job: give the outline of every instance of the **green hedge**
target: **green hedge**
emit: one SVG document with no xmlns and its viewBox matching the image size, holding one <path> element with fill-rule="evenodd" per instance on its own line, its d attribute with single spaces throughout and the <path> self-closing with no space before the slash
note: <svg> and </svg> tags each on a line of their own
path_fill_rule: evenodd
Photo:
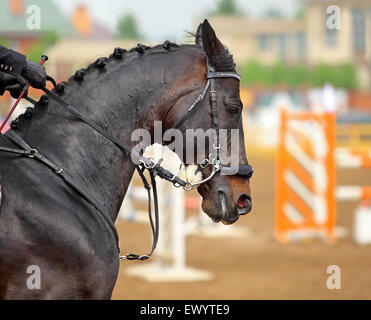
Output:
<svg viewBox="0 0 371 320">
<path fill-rule="evenodd" d="M 4 38 L 0 37 L 0 45 L 4 47 L 8 47 L 8 40 Z"/>
<path fill-rule="evenodd" d="M 304 85 L 317 86 L 323 86 L 326 82 L 330 82 L 336 87 L 341 87 L 347 89 L 354 89 L 358 87 L 355 67 L 351 64 L 344 64 L 336 67 L 325 64 L 320 64 L 313 67 L 309 67 L 302 65 L 288 66 L 280 62 L 268 66 L 262 64 L 255 60 L 249 60 L 244 64 L 240 70 L 240 72 L 242 79 L 242 84 L 247 85 L 260 85 L 269 87 L 278 84 L 285 84 L 294 87 Z"/>
</svg>

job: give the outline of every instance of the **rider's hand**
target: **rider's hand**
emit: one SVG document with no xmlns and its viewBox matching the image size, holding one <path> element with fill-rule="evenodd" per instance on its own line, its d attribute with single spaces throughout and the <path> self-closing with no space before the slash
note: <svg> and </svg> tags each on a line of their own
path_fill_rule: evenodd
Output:
<svg viewBox="0 0 371 320">
<path fill-rule="evenodd" d="M 4 85 L 4 89 L 9 91 L 12 97 L 16 99 L 18 98 L 26 84 L 26 81 L 21 77 L 17 77 L 13 75 L 5 73 L 2 76 L 2 81 Z M 27 91 L 26 91 L 23 97 L 27 97 Z"/>
<path fill-rule="evenodd" d="M 29 60 L 28 60 L 25 65 L 22 71 L 21 75 L 29 82 L 31 86 L 37 88 L 41 88 L 45 86 L 46 84 L 46 75 L 45 68 L 41 65 L 33 61 Z"/>
</svg>

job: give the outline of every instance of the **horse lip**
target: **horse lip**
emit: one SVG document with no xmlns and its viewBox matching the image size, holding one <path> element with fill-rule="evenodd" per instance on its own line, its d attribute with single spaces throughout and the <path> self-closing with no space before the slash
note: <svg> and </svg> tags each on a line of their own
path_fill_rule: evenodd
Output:
<svg viewBox="0 0 371 320">
<path fill-rule="evenodd" d="M 248 206 L 244 207 L 241 207 L 237 206 L 237 211 L 239 215 L 245 215 L 249 213 L 251 211 L 252 207 L 251 201 L 248 201 Z"/>
<path fill-rule="evenodd" d="M 229 215 L 227 219 L 227 217 L 223 217 L 221 220 L 221 222 L 225 225 L 229 225 L 235 223 L 239 218 L 239 214 L 236 214 L 235 217 L 234 215 L 232 219 Z"/>
<path fill-rule="evenodd" d="M 250 211 L 249 208 L 243 208 L 237 207 L 237 211 L 239 215 L 244 215 L 248 213 Z"/>
</svg>

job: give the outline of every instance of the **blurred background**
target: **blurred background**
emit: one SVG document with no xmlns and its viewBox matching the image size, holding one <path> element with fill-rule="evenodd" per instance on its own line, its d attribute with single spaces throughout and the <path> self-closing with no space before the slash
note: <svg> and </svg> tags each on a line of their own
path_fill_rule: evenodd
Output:
<svg viewBox="0 0 371 320">
<path fill-rule="evenodd" d="M 189 34 L 207 17 L 219 37 L 233 55 L 241 78 L 241 95 L 244 105 L 244 124 L 246 148 L 249 160 L 255 170 L 251 183 L 253 203 L 253 211 L 239 220 L 235 226 L 215 226 L 204 220 L 197 193 L 180 194 L 163 200 L 163 211 L 180 212 L 175 221 L 164 218 L 159 254 L 153 259 L 157 264 L 141 263 L 145 268 L 129 268 L 139 263 L 123 261 L 113 298 L 118 299 L 292 299 L 371 298 L 371 277 L 368 272 L 371 262 L 370 240 L 358 241 L 356 235 L 356 220 L 362 209 L 363 225 L 371 236 L 371 210 L 368 195 L 337 203 L 335 235 L 338 241 L 331 244 L 316 238 L 303 239 L 283 244 L 277 241 L 274 234 L 275 218 L 275 164 L 280 136 L 280 110 L 304 112 L 329 112 L 336 115 L 336 148 L 357 156 L 364 165 L 336 169 L 337 184 L 367 187 L 371 180 L 371 0 L 271 0 L 137 1 L 115 0 L 0 0 L 0 44 L 26 54 L 27 58 L 38 62 L 44 53 L 50 57 L 45 65 L 47 72 L 58 81 L 67 80 L 75 71 L 88 65 L 97 58 L 110 55 L 115 47 L 131 48 L 140 43 L 151 45 L 168 40 L 179 43 L 193 43 L 194 39 Z M 139 185 L 135 178 L 117 223 L 119 231 L 122 251 L 145 252 L 151 244 L 150 228 L 141 214 L 146 202 L 141 203 Z M 341 289 L 330 290 L 327 285 L 327 266 L 336 265 L 341 268 Z M 5 116 L 12 104 L 10 96 L 6 94 L 0 98 L 0 117 Z M 37 100 L 41 92 L 30 89 L 29 95 Z M 26 106 L 25 102 L 16 112 L 21 113 Z M 157 273 L 159 277 L 149 278 L 145 275 Z M 175 193 L 164 189 L 162 196 Z"/>
</svg>

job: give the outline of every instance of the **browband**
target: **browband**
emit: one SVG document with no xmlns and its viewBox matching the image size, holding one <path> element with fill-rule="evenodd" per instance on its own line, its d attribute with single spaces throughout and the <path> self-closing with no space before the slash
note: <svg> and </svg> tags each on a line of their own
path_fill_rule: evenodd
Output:
<svg viewBox="0 0 371 320">
<path fill-rule="evenodd" d="M 241 78 L 237 73 L 233 72 L 208 72 L 206 76 L 208 78 L 206 79 L 224 78 L 234 78 L 240 81 L 241 79 Z"/>
</svg>

